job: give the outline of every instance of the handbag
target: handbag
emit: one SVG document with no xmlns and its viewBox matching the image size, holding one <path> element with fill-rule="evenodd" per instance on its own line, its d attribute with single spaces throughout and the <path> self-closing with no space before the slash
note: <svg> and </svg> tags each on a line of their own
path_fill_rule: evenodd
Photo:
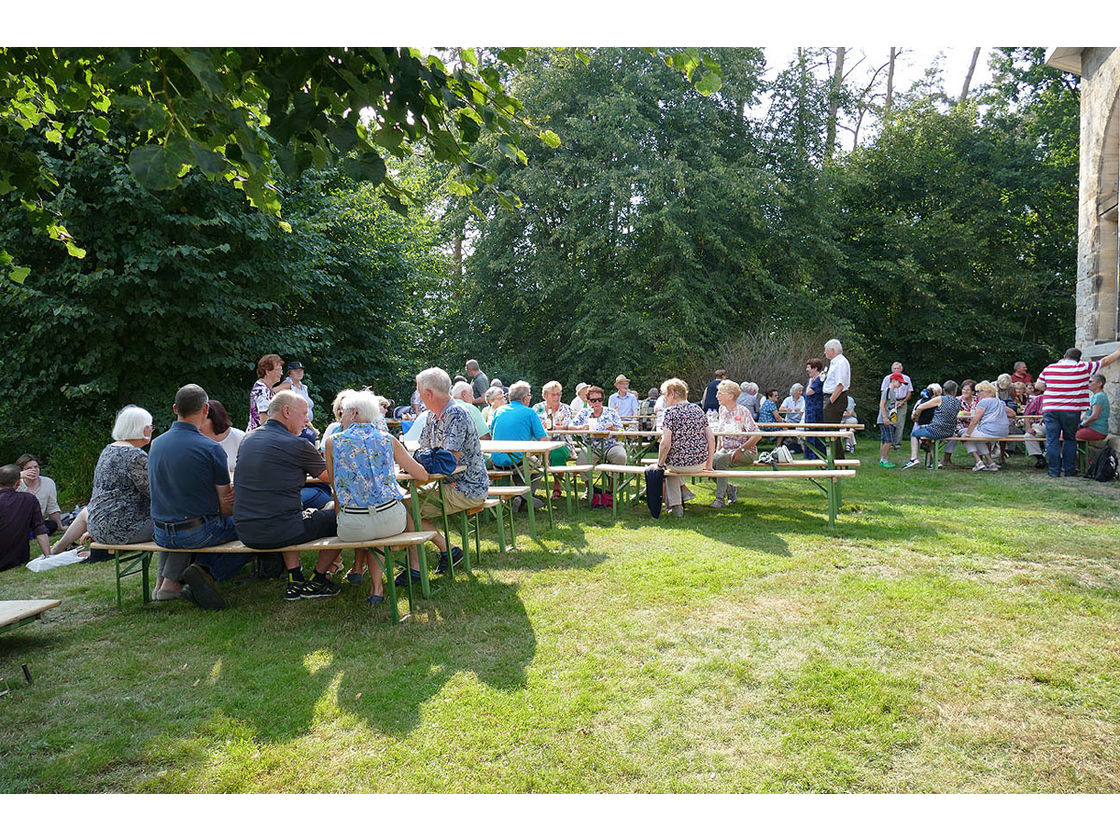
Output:
<svg viewBox="0 0 1120 840">
<path fill-rule="evenodd" d="M 655 519 L 659 517 L 662 511 L 663 501 L 663 491 L 664 469 L 652 464 L 645 471 L 646 494 L 647 504 L 651 514 Z"/>
<path fill-rule="evenodd" d="M 453 452 L 443 448 L 432 448 L 430 449 L 418 449 L 414 455 L 415 460 L 423 466 L 428 473 L 447 475 L 452 474 L 459 465 Z"/>
</svg>

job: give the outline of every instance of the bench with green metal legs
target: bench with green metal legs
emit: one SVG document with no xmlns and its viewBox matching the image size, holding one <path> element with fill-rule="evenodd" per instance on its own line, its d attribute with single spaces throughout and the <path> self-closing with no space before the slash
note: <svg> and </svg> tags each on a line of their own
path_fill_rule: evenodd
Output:
<svg viewBox="0 0 1120 840">
<path fill-rule="evenodd" d="M 470 549 L 471 536 L 473 535 L 475 548 L 475 562 L 479 561 L 481 554 L 481 526 L 480 515 L 488 509 L 495 512 L 499 522 L 499 545 L 500 551 L 505 552 L 504 530 L 504 518 L 501 513 L 502 503 L 497 499 L 488 498 L 483 504 L 475 508 L 460 512 L 460 530 L 464 553 L 463 562 L 465 570 L 470 572 L 472 568 Z"/>
<path fill-rule="evenodd" d="M 563 483 L 568 515 L 573 514 L 573 502 L 576 514 L 579 514 L 579 494 L 577 477 L 581 475 L 588 477 L 594 469 L 593 465 L 576 464 L 572 465 L 553 466 L 549 471 L 552 475 L 561 479 Z"/>
</svg>

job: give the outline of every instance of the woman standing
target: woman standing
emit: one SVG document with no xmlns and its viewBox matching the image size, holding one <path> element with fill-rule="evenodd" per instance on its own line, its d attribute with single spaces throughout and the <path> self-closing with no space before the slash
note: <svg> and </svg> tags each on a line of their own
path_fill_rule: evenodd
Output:
<svg viewBox="0 0 1120 840">
<path fill-rule="evenodd" d="M 688 385 L 676 377 L 662 383 L 661 392 L 665 399 L 666 409 L 662 427 L 662 435 L 658 455 L 658 467 L 671 467 L 677 473 L 697 472 L 704 469 L 711 469 L 715 449 L 714 436 L 702 408 L 697 404 L 688 402 Z M 683 516 L 682 488 L 686 479 L 680 475 L 669 475 L 665 478 L 667 511 L 678 517 Z"/>
<path fill-rule="evenodd" d="M 823 383 L 820 375 L 824 365 L 823 360 L 816 358 L 812 358 L 806 361 L 807 382 L 804 392 L 804 401 L 805 405 L 804 422 L 808 424 L 822 423 L 824 398 L 823 393 Z M 823 455 L 823 448 L 819 438 L 807 438 L 804 442 L 804 455 L 806 459 L 816 459 Z"/>
<path fill-rule="evenodd" d="M 273 389 L 280 381 L 283 375 L 283 361 L 281 357 L 275 354 L 269 354 L 262 357 L 258 362 L 256 368 L 258 379 L 251 388 L 249 403 L 249 417 L 246 432 L 250 432 L 261 426 L 267 418 L 268 405 L 274 395 Z"/>
</svg>

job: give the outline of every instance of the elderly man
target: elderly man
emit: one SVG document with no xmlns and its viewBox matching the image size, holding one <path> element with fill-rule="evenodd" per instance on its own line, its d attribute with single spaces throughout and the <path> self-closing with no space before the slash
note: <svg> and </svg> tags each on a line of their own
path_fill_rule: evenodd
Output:
<svg viewBox="0 0 1120 840">
<path fill-rule="evenodd" d="M 629 390 L 629 380 L 624 374 L 619 374 L 614 381 L 617 392 L 609 398 L 608 407 L 612 409 L 624 420 L 633 420 L 637 418 L 639 409 L 637 396 Z"/>
<path fill-rule="evenodd" d="M 468 359 L 465 364 L 465 369 L 470 380 L 473 393 L 472 403 L 479 406 L 486 404 L 485 396 L 490 384 L 486 375 L 481 371 L 477 360 L 472 359 Z"/>
<path fill-rule="evenodd" d="M 902 377 L 902 384 L 896 388 L 897 400 L 897 419 L 895 425 L 895 432 L 893 449 L 899 449 L 905 425 L 905 406 L 914 390 L 911 378 L 903 372 L 902 362 L 894 361 L 891 367 L 891 372 L 884 377 L 880 387 L 880 391 L 887 387 L 893 376 L 898 375 Z"/>
<path fill-rule="evenodd" d="M 492 427 L 494 441 L 514 441 L 547 440 L 548 436 L 539 415 L 529 407 L 531 396 L 531 385 L 522 380 L 511 384 L 509 392 L 509 404 L 502 407 L 495 412 Z M 534 459 L 529 459 L 530 463 L 522 464 L 520 454 L 493 453 L 490 458 L 494 466 L 503 469 L 512 469 L 519 474 L 519 480 L 524 484 L 531 481 L 531 490 L 534 494 L 540 484 L 540 477 L 531 478 L 534 466 Z M 525 496 L 520 496 L 513 500 L 514 510 L 520 510 L 526 502 Z M 535 508 L 544 508 L 545 502 L 533 495 L 532 502 Z"/>
<path fill-rule="evenodd" d="M 222 609 L 226 603 L 214 583 L 214 573 L 221 577 L 230 577 L 248 560 L 244 555 L 213 555 L 192 564 L 190 550 L 233 541 L 236 537 L 231 516 L 232 493 L 226 453 L 220 444 L 204 435 L 200 429 L 209 412 L 208 395 L 199 385 L 187 384 L 176 392 L 172 409 L 178 418 L 167 431 L 152 441 L 148 462 L 154 541 L 163 548 L 184 550 L 160 552 L 156 586 L 152 596 L 155 601 L 167 601 L 184 597 L 203 609 Z"/>
<path fill-rule="evenodd" d="M 461 469 L 444 481 L 443 496 L 444 502 L 441 507 L 438 489 L 424 492 L 421 507 L 422 529 L 437 531 L 434 541 L 441 552 L 437 573 L 447 573 L 451 563 L 458 565 L 462 556 L 462 549 L 448 544 L 440 528 L 433 523 L 441 518 L 444 511 L 449 515 L 482 506 L 488 494 L 489 480 L 474 422 L 464 408 L 456 403 L 450 395 L 451 377 L 442 369 L 434 366 L 419 373 L 415 383 L 430 414 L 419 441 L 420 448 L 441 448 L 451 451 Z M 398 585 L 406 585 L 407 579 L 403 571 L 396 580 Z M 412 569 L 413 579 L 419 579 L 419 570 Z"/>
<path fill-rule="evenodd" d="M 461 406 L 467 411 L 475 425 L 480 440 L 491 440 L 491 433 L 487 423 L 478 407 L 473 404 L 473 386 L 467 382 L 461 382 L 453 385 L 452 390 L 452 395 L 456 403 Z M 419 440 L 419 434 L 415 439 Z"/>
<path fill-rule="evenodd" d="M 1025 361 L 1016 361 L 1013 366 L 1013 372 L 1011 375 L 1012 382 L 1022 382 L 1029 387 L 1033 382 L 1033 378 L 1029 372 Z"/>
<path fill-rule="evenodd" d="M 1045 391 L 1042 397 L 1042 413 L 1047 435 L 1046 452 L 1049 477 L 1058 477 L 1064 473 L 1068 477 L 1077 476 L 1076 464 L 1077 448 L 1076 435 L 1082 414 L 1089 406 L 1089 379 L 1103 367 L 1110 365 L 1120 358 L 1120 348 L 1098 361 L 1081 362 L 1081 349 L 1069 348 L 1061 359 L 1047 366 L 1037 378 L 1045 384 Z"/>
<path fill-rule="evenodd" d="M 851 371 L 850 364 L 844 355 L 841 342 L 834 338 L 826 342 L 824 352 L 829 365 L 823 383 L 824 405 L 824 423 L 843 423 L 843 415 L 847 405 L 847 394 L 851 388 Z M 842 452 L 840 438 L 835 438 L 833 445 L 835 459 L 840 459 Z"/>
<path fill-rule="evenodd" d="M 248 546 L 265 551 L 286 547 L 336 535 L 336 518 L 334 509 L 303 509 L 300 492 L 309 478 L 321 482 L 329 482 L 324 458 L 312 444 L 299 434 L 307 422 L 307 403 L 300 395 L 291 391 L 284 391 L 275 395 L 269 404 L 267 422 L 256 431 L 244 438 L 239 449 L 234 481 L 236 491 L 233 514 L 238 537 Z M 341 553 L 337 550 L 320 551 L 312 581 L 307 581 L 303 574 L 298 550 L 281 552 L 288 577 L 284 600 L 293 601 L 338 595 L 339 587 L 329 581 L 326 574 Z"/>
<path fill-rule="evenodd" d="M 49 555 L 51 551 L 47 530 L 39 503 L 34 495 L 16 490 L 20 480 L 20 468 L 13 463 L 0 467 L 0 571 L 27 564 L 30 558 L 28 534 L 33 534 L 42 555 Z"/>
</svg>

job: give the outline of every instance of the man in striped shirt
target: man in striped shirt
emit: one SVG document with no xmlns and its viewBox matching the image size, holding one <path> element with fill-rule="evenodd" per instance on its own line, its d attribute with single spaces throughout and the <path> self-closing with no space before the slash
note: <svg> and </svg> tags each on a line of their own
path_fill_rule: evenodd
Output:
<svg viewBox="0 0 1120 840">
<path fill-rule="evenodd" d="M 1089 406 L 1089 379 L 1101 369 L 1120 359 L 1120 348 L 1098 361 L 1082 362 L 1080 348 L 1069 348 L 1062 359 L 1046 367 L 1038 376 L 1038 380 L 1045 383 L 1045 391 L 1042 397 L 1042 411 L 1047 437 L 1046 454 L 1050 477 L 1058 477 L 1064 473 L 1067 477 L 1076 476 L 1077 431 L 1081 415 Z"/>
</svg>

